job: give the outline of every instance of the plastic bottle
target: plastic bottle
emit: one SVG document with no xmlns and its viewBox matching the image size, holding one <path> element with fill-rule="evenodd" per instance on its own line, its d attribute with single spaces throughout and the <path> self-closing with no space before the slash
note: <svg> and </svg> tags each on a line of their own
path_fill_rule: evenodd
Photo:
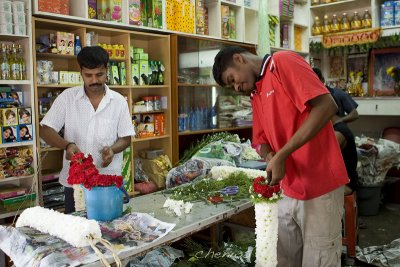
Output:
<svg viewBox="0 0 400 267">
<path fill-rule="evenodd" d="M 80 37 L 77 35 L 75 39 L 74 50 L 74 54 L 77 55 L 78 55 L 82 48 L 80 40 Z"/>
<path fill-rule="evenodd" d="M 368 10 L 369 9 L 366 9 L 363 16 L 362 23 L 362 28 L 371 28 L 372 26 L 372 21 L 371 16 Z"/>
<path fill-rule="evenodd" d="M 354 15 L 351 22 L 351 30 L 356 30 L 361 29 L 362 25 L 362 22 L 360 16 L 359 17 L 357 10 L 356 12 L 355 10 Z"/>
<path fill-rule="evenodd" d="M 119 44 L 120 56 L 121 59 L 125 59 L 125 50 L 124 45 L 121 44 L 120 46 Z"/>
<path fill-rule="evenodd" d="M 322 33 L 322 28 L 321 23 L 318 16 L 316 16 L 314 20 L 314 23 L 312 27 L 312 34 L 315 35 L 321 35 Z"/>
<path fill-rule="evenodd" d="M 338 19 L 336 15 L 337 14 L 333 14 L 332 19 L 331 28 L 331 32 L 334 33 L 339 32 L 340 30 L 340 24 Z"/>
<path fill-rule="evenodd" d="M 351 28 L 349 20 L 347 16 L 347 13 L 343 13 L 342 18 L 341 27 L 341 31 L 349 31 Z"/>
<path fill-rule="evenodd" d="M 327 34 L 331 32 L 331 27 L 330 29 L 331 24 L 329 20 L 328 15 L 324 15 L 324 19 L 322 28 L 322 32 L 323 34 Z"/>
</svg>

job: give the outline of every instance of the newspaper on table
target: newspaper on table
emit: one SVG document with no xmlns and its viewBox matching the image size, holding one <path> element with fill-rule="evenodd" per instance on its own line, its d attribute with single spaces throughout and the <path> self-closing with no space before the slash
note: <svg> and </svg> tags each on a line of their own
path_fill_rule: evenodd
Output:
<svg viewBox="0 0 400 267">
<path fill-rule="evenodd" d="M 77 266 L 94 262 L 100 260 L 91 247 L 76 248 L 63 240 L 28 227 L 23 227 L 19 228 L 0 226 L 0 249 L 4 251 L 11 259 L 14 263 L 16 267 L 23 266 L 38 266 L 42 267 L 51 266 Z M 134 212 L 109 222 L 99 222 L 102 233 L 102 237 L 112 243 L 117 253 L 136 249 L 162 238 L 174 228 L 175 224 L 163 222 L 147 214 L 143 213 Z M 107 256 L 111 256 L 110 252 L 102 245 L 98 244 L 99 250 Z"/>
</svg>

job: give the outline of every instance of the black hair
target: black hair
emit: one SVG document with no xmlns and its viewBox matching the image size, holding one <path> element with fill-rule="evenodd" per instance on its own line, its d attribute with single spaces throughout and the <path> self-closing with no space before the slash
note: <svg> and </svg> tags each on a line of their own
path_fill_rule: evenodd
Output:
<svg viewBox="0 0 400 267">
<path fill-rule="evenodd" d="M 222 80 L 222 75 L 225 70 L 229 67 L 233 65 L 233 55 L 239 53 L 243 53 L 248 52 L 247 50 L 239 46 L 226 46 L 221 49 L 215 57 L 214 61 L 213 70 L 213 75 L 216 82 L 221 86 L 226 86 L 226 85 Z"/>
<path fill-rule="evenodd" d="M 19 130 L 24 129 L 28 130 L 27 131 L 27 134 L 30 134 L 28 127 L 25 125 L 20 125 L 19 128 Z"/>
<path fill-rule="evenodd" d="M 324 83 L 325 81 L 324 77 L 320 69 L 318 68 L 314 68 L 316 67 L 312 68 L 313 70 L 317 75 L 320 80 L 320 81 Z"/>
<path fill-rule="evenodd" d="M 19 116 L 21 117 L 25 114 L 29 116 L 31 116 L 30 112 L 26 109 L 19 109 Z"/>
<path fill-rule="evenodd" d="M 81 69 L 84 67 L 88 69 L 94 69 L 103 66 L 107 68 L 107 66 L 109 59 L 108 52 L 107 54 L 106 50 L 99 46 L 87 46 L 82 48 L 82 49 L 77 56 L 77 59 Z"/>
</svg>

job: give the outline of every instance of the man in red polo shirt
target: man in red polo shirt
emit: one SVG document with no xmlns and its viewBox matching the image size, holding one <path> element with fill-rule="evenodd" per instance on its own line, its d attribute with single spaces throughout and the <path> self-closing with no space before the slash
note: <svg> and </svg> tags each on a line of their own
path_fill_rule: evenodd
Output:
<svg viewBox="0 0 400 267">
<path fill-rule="evenodd" d="M 295 53 L 286 51 L 278 52 L 271 56 L 267 55 L 262 59 L 240 47 L 233 46 L 224 48 L 216 55 L 212 74 L 219 85 L 232 87 L 236 91 L 251 93 L 253 109 L 253 143 L 263 145 L 268 163 L 267 176 L 271 185 L 280 183 L 285 196 L 279 203 L 278 260 L 278 266 L 340 266 L 341 250 L 341 220 L 343 213 L 343 186 L 349 181 L 345 167 L 330 119 L 337 111 L 337 107 L 330 94 L 304 59 Z"/>
</svg>

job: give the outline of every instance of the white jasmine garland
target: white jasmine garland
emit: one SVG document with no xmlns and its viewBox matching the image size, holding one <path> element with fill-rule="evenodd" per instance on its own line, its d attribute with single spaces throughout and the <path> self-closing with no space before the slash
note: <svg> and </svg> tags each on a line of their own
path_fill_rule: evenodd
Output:
<svg viewBox="0 0 400 267">
<path fill-rule="evenodd" d="M 210 172 L 213 179 L 218 179 L 222 178 L 222 179 L 226 178 L 231 174 L 237 172 L 244 172 L 249 178 L 253 179 L 260 176 L 265 176 L 265 171 L 251 169 L 245 168 L 226 166 L 215 166 L 211 168 Z"/>
<path fill-rule="evenodd" d="M 256 227 L 255 231 L 256 235 L 256 267 L 271 267 L 277 265 L 277 252 L 278 230 L 278 204 L 269 202 L 259 202 L 255 204 L 255 209 Z"/>
<path fill-rule="evenodd" d="M 168 198 L 167 198 L 163 206 L 163 208 L 165 208 L 170 211 L 172 211 L 176 216 L 180 217 L 182 214 L 182 209 L 186 215 L 187 214 L 192 210 L 193 204 L 189 202 L 185 202 L 181 200 L 175 200 Z"/>
<path fill-rule="evenodd" d="M 64 214 L 60 213 L 56 211 L 38 206 L 26 209 L 25 209 L 19 217 L 16 223 L 16 227 L 20 227 L 27 226 L 60 238 L 76 247 L 82 247 L 89 246 L 88 237 L 91 236 L 99 240 L 102 236 L 99 224 L 94 220 L 89 220 L 82 217 Z"/>
</svg>

